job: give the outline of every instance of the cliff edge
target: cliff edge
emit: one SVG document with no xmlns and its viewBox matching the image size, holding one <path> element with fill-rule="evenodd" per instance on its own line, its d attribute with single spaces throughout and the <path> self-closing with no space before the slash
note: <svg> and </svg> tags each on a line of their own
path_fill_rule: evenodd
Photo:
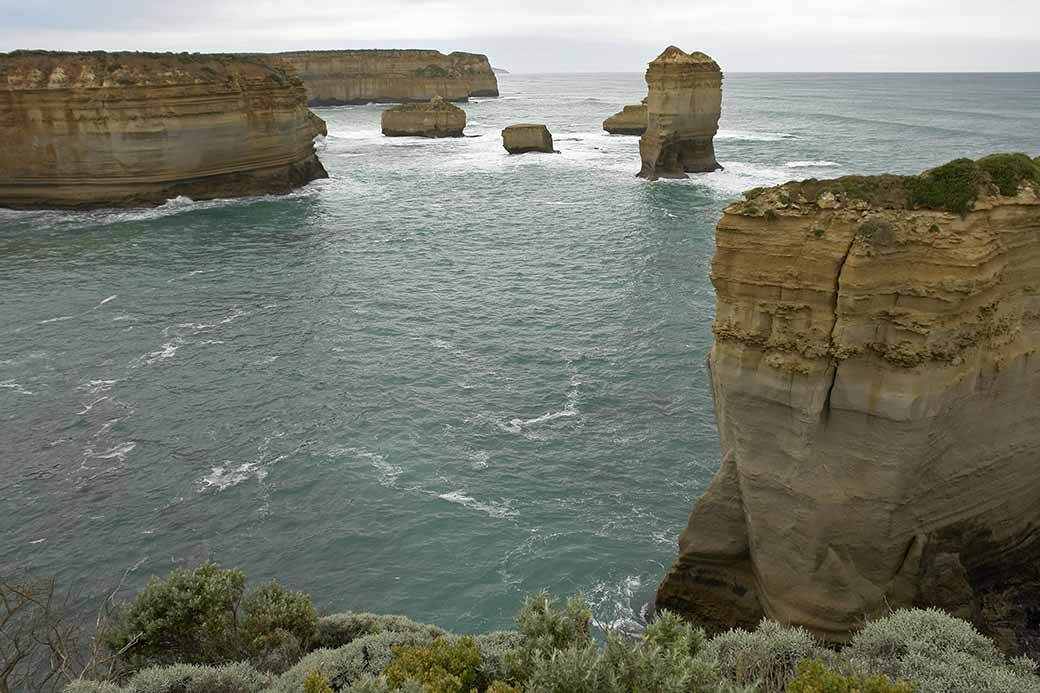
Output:
<svg viewBox="0 0 1040 693">
<path fill-rule="evenodd" d="M 466 101 L 469 97 L 499 96 L 497 79 L 486 55 L 456 52 L 446 55 L 436 50 L 393 50 L 373 49 L 293 52 L 276 54 L 272 57 L 291 66 L 299 76 L 307 91 L 309 104 L 313 106 L 354 105 L 370 103 L 425 103 L 437 96 L 449 101 Z"/>
<path fill-rule="evenodd" d="M 201 199 L 284 193 L 327 174 L 315 154 L 314 137 L 324 132 L 324 123 L 307 109 L 304 90 L 298 79 L 283 68 L 249 56 L 126 53 L 63 53 L 18 51 L 0 56 L 0 206 L 25 208 L 123 206 L 154 206 L 178 195 Z"/>
<path fill-rule="evenodd" d="M 694 509 L 679 542 L 679 556 L 658 589 L 656 603 L 715 629 L 753 625 L 762 617 L 805 626 L 824 638 L 841 642 L 866 620 L 903 605 L 935 606 L 976 622 L 1010 650 L 1022 650 L 1040 615 L 1040 473 L 1037 466 L 1040 429 L 1040 167 L 1024 155 L 997 155 L 977 161 L 959 160 L 917 176 L 848 177 L 831 181 L 807 181 L 746 192 L 747 200 L 730 205 L 718 225 L 711 279 L 717 293 L 715 340 L 708 359 L 722 449 L 722 466 Z"/>
</svg>

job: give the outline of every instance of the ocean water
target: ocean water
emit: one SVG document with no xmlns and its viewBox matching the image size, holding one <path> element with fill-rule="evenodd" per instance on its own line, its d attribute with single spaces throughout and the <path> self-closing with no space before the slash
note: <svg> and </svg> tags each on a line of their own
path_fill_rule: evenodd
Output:
<svg viewBox="0 0 1040 693">
<path fill-rule="evenodd" d="M 0 574 L 29 568 L 86 593 L 111 587 L 128 568 L 128 591 L 154 575 L 209 559 L 310 592 L 322 611 L 357 609 L 402 613 L 464 633 L 508 626 L 524 594 L 540 589 L 587 595 L 600 623 L 637 630 L 691 509 L 720 462 L 705 365 L 715 301 L 708 274 L 719 211 L 746 188 L 798 178 L 891 171 L 907 174 L 953 158 L 1002 151 L 1040 152 L 1040 75 L 728 75 L 717 153 L 726 170 L 680 182 L 638 181 L 638 139 L 603 134 L 600 121 L 646 94 L 641 74 L 501 76 L 502 97 L 466 103 L 471 138 L 434 141 L 380 137 L 379 106 L 320 109 L 330 134 L 319 146 L 330 177 L 283 198 L 204 202 L 176 199 L 157 209 L 73 213 L 0 211 Z M 508 157 L 497 134 L 506 124 L 544 121 L 554 133 L 559 154 Z"/>
</svg>

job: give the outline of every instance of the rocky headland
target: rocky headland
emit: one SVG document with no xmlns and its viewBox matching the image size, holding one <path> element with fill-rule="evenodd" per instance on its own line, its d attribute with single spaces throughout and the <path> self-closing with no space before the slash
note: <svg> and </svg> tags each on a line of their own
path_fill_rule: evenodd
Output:
<svg viewBox="0 0 1040 693">
<path fill-rule="evenodd" d="M 458 52 L 446 55 L 436 50 L 395 50 L 373 49 L 292 52 L 276 54 L 275 58 L 293 66 L 307 90 L 308 102 L 311 106 L 356 105 L 371 103 L 425 103 L 437 95 L 449 101 L 465 101 L 471 97 L 499 96 L 497 79 L 486 55 Z"/>
<path fill-rule="evenodd" d="M 383 111 L 381 118 L 381 128 L 384 135 L 393 137 L 402 136 L 412 136 L 433 138 L 452 137 L 462 137 L 466 123 L 466 111 L 439 97 L 434 97 L 430 102 L 422 104 L 402 104 Z"/>
<path fill-rule="evenodd" d="M 65 53 L 20 51 L 0 56 L 0 206 L 23 208 L 125 206 L 152 206 L 178 196 L 201 199 L 285 193 L 327 174 L 315 154 L 314 137 L 325 132 L 324 122 L 308 110 L 302 83 L 283 67 L 251 56 L 124 53 Z"/>
<path fill-rule="evenodd" d="M 754 625 L 763 617 L 803 626 L 831 641 L 844 641 L 865 621 L 904 605 L 935 606 L 976 623 L 1010 651 L 1036 651 L 1040 604 L 1040 475 L 1037 471 L 1040 413 L 1040 167 L 1024 155 L 997 155 L 974 162 L 964 158 L 917 176 L 848 177 L 830 181 L 812 180 L 746 192 L 746 200 L 728 206 L 718 226 L 711 278 L 717 293 L 715 340 L 708 359 L 722 449 L 722 466 L 694 509 L 679 542 L 679 556 L 658 589 L 656 604 L 715 629 Z"/>
<path fill-rule="evenodd" d="M 603 129 L 611 134 L 641 136 L 647 130 L 647 107 L 645 102 L 638 105 L 625 105 L 623 110 L 606 119 L 603 123 Z"/>
<path fill-rule="evenodd" d="M 709 172 L 721 168 L 715 157 L 713 138 L 717 132 L 722 100 L 722 75 L 719 65 L 707 55 L 699 52 L 687 53 L 671 45 L 649 64 L 645 77 L 648 87 L 646 129 L 640 140 L 641 169 L 638 176 L 652 180 L 659 178 L 686 178 L 688 172 Z"/>
<path fill-rule="evenodd" d="M 517 124 L 509 126 L 502 131 L 503 143 L 504 148 L 511 154 L 519 154 L 536 152 L 547 153 L 554 153 L 554 143 L 551 133 L 544 124 Z"/>
</svg>

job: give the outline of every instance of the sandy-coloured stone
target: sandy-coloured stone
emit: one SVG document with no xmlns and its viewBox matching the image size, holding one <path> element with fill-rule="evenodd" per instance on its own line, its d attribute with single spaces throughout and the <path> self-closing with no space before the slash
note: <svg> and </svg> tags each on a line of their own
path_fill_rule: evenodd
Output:
<svg viewBox="0 0 1040 693">
<path fill-rule="evenodd" d="M 509 126 L 502 131 L 503 143 L 504 148 L 511 154 L 519 154 L 533 152 L 554 153 L 554 146 L 552 136 L 546 126 L 541 124 L 518 124 Z"/>
<path fill-rule="evenodd" d="M 647 106 L 643 103 L 638 105 L 625 105 L 623 110 L 608 118 L 603 123 L 603 129 L 609 133 L 623 135 L 641 135 L 647 130 Z"/>
<path fill-rule="evenodd" d="M 466 122 L 466 111 L 438 97 L 434 97 L 428 104 L 404 104 L 387 109 L 382 114 L 381 123 L 382 133 L 387 136 L 413 136 L 434 138 L 449 137 L 462 137 Z"/>
<path fill-rule="evenodd" d="M 175 54 L 14 52 L 0 57 L 0 206 L 25 208 L 157 205 L 177 196 L 204 199 L 264 194 L 282 194 L 326 174 L 315 152 L 314 137 L 325 132 L 325 123 L 308 110 L 302 83 L 284 68 L 255 57 Z"/>
<path fill-rule="evenodd" d="M 715 157 L 713 138 L 717 132 L 722 100 L 722 73 L 717 63 L 704 53 L 696 52 L 688 54 L 671 45 L 649 64 L 646 74 L 648 88 L 647 107 L 647 128 L 640 140 L 641 170 L 638 176 L 652 180 L 659 178 L 686 178 L 688 172 L 709 172 L 721 168 Z"/>
<path fill-rule="evenodd" d="M 958 615 L 981 618 L 980 626 L 1012 631 L 995 600 L 1020 605 L 1023 613 L 1038 606 L 1034 581 L 1030 603 L 1003 595 L 1013 582 L 1040 578 L 1040 353 L 1040 186 L 1024 183 L 1014 198 L 989 191 L 963 217 L 939 211 L 878 206 L 839 192 L 806 195 L 804 183 L 750 192 L 749 200 L 728 206 L 718 226 L 711 278 L 717 293 L 715 340 L 708 359 L 722 450 L 722 467 L 694 509 L 679 542 L 679 556 L 658 589 L 656 603 L 715 629 L 754 625 L 762 616 L 807 627 L 822 637 L 841 642 L 865 620 L 904 605 L 937 605 Z"/>
<path fill-rule="evenodd" d="M 499 96 L 497 79 L 486 55 L 456 52 L 447 55 L 435 50 L 341 50 L 280 53 L 273 56 L 293 66 L 307 90 L 309 106 L 347 105 L 373 103 L 425 103 L 438 96 L 450 101 L 465 101 L 471 97 Z"/>
</svg>

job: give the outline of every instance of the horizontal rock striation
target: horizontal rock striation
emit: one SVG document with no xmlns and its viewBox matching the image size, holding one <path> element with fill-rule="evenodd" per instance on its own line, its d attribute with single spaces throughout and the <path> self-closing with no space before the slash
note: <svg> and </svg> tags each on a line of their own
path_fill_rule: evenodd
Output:
<svg viewBox="0 0 1040 693">
<path fill-rule="evenodd" d="M 722 467 L 694 509 L 679 542 L 679 557 L 659 587 L 656 603 L 715 629 L 754 625 L 762 616 L 807 627 L 825 638 L 841 641 L 866 620 L 898 606 L 933 605 L 974 620 L 1014 650 L 1040 611 L 1040 556 L 1040 169 L 1019 156 L 957 162 L 918 177 L 885 176 L 796 183 L 746 193 L 748 199 L 729 206 L 718 226 L 711 278 L 717 293 L 715 340 L 708 359 L 722 449 Z M 973 188 L 966 202 L 961 193 L 966 179 Z M 960 214 L 930 207 L 948 205 L 961 208 Z"/>
<path fill-rule="evenodd" d="M 466 123 L 466 111 L 438 97 L 434 97 L 428 104 L 404 104 L 385 110 L 381 117 L 381 129 L 385 136 L 413 136 L 434 138 L 451 137 L 462 137 Z"/>
<path fill-rule="evenodd" d="M 647 130 L 647 107 L 644 103 L 637 105 L 625 105 L 623 110 L 608 118 L 603 123 L 603 129 L 611 134 L 628 135 L 641 135 Z"/>
<path fill-rule="evenodd" d="M 263 194 L 282 194 L 326 174 L 315 152 L 313 137 L 324 132 L 324 122 L 308 110 L 302 84 L 282 68 L 251 57 L 175 54 L 14 52 L 0 57 L 0 206 L 19 208 L 58 208 L 155 205 L 177 196 L 205 199 Z"/>
<path fill-rule="evenodd" d="M 293 66 L 307 90 L 309 104 L 313 106 L 352 105 L 371 103 L 400 103 L 429 102 L 435 95 L 450 101 L 466 101 L 469 97 L 499 96 L 497 79 L 487 57 L 479 54 L 456 52 L 447 55 L 434 50 L 336 50 L 281 53 L 273 56 Z"/>
<path fill-rule="evenodd" d="M 722 99 L 722 74 L 719 65 L 708 56 L 700 52 L 686 53 L 674 46 L 670 46 L 649 64 L 646 74 L 648 89 L 646 130 L 640 140 L 641 169 L 638 176 L 652 180 L 659 178 L 686 178 L 688 172 L 709 172 L 721 168 L 715 157 L 713 139 L 718 129 Z"/>
</svg>

